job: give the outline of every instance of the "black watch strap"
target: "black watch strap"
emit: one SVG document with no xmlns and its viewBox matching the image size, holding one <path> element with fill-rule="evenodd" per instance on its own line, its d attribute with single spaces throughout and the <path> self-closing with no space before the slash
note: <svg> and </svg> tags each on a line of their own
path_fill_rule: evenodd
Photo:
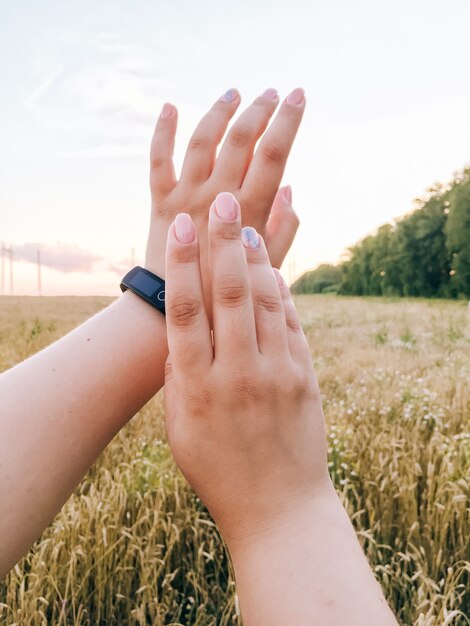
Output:
<svg viewBox="0 0 470 626">
<path fill-rule="evenodd" d="M 120 287 L 123 292 L 129 289 L 138 295 L 165 315 L 165 281 L 149 271 L 137 265 L 125 275 L 121 282 Z"/>
</svg>

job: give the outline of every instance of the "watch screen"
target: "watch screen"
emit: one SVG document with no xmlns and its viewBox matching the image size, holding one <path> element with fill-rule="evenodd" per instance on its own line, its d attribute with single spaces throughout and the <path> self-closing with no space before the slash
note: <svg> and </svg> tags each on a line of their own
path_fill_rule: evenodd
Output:
<svg viewBox="0 0 470 626">
<path fill-rule="evenodd" d="M 136 275 L 130 280 L 130 284 L 134 287 L 142 292 L 148 297 L 152 297 L 161 287 L 161 285 L 158 285 L 155 280 L 148 276 L 142 272 L 141 272 Z"/>
</svg>

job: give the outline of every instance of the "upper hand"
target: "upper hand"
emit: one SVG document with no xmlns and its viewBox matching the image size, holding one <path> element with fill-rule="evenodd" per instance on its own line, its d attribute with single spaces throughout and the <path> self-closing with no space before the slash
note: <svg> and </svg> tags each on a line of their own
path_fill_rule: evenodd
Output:
<svg viewBox="0 0 470 626">
<path fill-rule="evenodd" d="M 305 108 L 304 90 L 296 89 L 284 100 L 270 128 L 265 130 L 280 100 L 275 90 L 269 89 L 246 109 L 231 127 L 217 157 L 216 150 L 225 133 L 230 120 L 240 104 L 240 96 L 236 90 L 231 89 L 218 100 L 199 123 L 188 145 L 180 178 L 176 179 L 172 157 L 177 123 L 177 110 L 172 104 L 165 104 L 156 126 L 151 146 L 150 182 L 152 201 L 151 225 L 147 248 L 146 268 L 164 277 L 165 247 L 168 228 L 178 212 L 184 211 L 190 214 L 199 228 L 201 240 L 201 257 L 203 268 L 207 267 L 206 238 L 208 208 L 216 194 L 226 189 L 234 194 L 243 206 L 243 223 L 255 227 L 265 238 L 272 265 L 279 268 L 298 228 L 298 219 L 292 208 L 290 187 L 279 188 L 287 159 Z M 255 145 L 262 135 L 261 140 L 255 152 Z"/>
</svg>

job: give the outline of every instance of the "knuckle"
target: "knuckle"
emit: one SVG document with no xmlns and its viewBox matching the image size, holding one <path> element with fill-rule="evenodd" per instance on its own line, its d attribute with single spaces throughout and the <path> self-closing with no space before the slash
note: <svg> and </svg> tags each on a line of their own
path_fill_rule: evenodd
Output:
<svg viewBox="0 0 470 626">
<path fill-rule="evenodd" d="M 255 401 L 259 399 L 264 386 L 260 385 L 257 379 L 245 372 L 238 372 L 233 378 L 232 391 L 238 401 L 244 404 L 248 401 Z"/>
<path fill-rule="evenodd" d="M 172 249 L 171 254 L 171 258 L 174 263 L 181 264 L 185 264 L 192 263 L 198 260 L 198 252 L 196 246 L 188 245 L 183 246 L 179 246 Z"/>
<path fill-rule="evenodd" d="M 279 298 L 266 294 L 261 294 L 254 297 L 254 305 L 257 309 L 261 311 L 265 311 L 271 313 L 279 313 L 282 309 L 282 304 Z"/>
<path fill-rule="evenodd" d="M 202 308 L 200 300 L 195 297 L 186 294 L 183 296 L 175 298 L 166 303 L 166 314 L 175 326 L 184 327 L 192 326 L 197 320 Z"/>
<path fill-rule="evenodd" d="M 165 164 L 165 160 L 163 157 L 159 156 L 153 156 L 150 161 L 150 170 L 153 171 L 161 169 L 164 165 Z"/>
<path fill-rule="evenodd" d="M 241 239 L 240 228 L 238 225 L 225 224 L 221 227 L 217 228 L 215 234 L 216 240 L 220 241 L 224 246 L 226 242 L 235 242 Z"/>
<path fill-rule="evenodd" d="M 277 99 L 272 99 L 261 96 L 258 96 L 253 102 L 253 106 L 259 107 L 267 112 L 265 113 L 271 116 L 271 111 L 276 107 L 277 103 Z"/>
<path fill-rule="evenodd" d="M 215 298 L 220 305 L 228 307 L 237 307 L 246 302 L 248 295 L 248 284 L 240 277 L 226 276 L 215 285 Z"/>
<path fill-rule="evenodd" d="M 286 315 L 286 324 L 288 329 L 293 332 L 299 334 L 303 334 L 302 328 L 299 321 L 294 317 L 290 315 Z"/>
<path fill-rule="evenodd" d="M 307 396 L 311 393 L 311 385 L 308 377 L 302 372 L 297 373 L 293 367 L 291 370 L 286 372 L 282 380 L 277 377 L 271 381 L 270 388 L 273 395 L 282 398 L 288 398 L 301 399 Z"/>
<path fill-rule="evenodd" d="M 291 385 L 290 392 L 291 397 L 298 401 L 311 397 L 311 391 L 310 386 L 305 382 L 300 381 L 296 381 L 295 383 Z"/>
<path fill-rule="evenodd" d="M 275 164 L 279 164 L 283 163 L 284 159 L 284 152 L 277 146 L 273 143 L 265 143 L 260 147 L 261 153 L 263 157 L 267 162 Z"/>
<path fill-rule="evenodd" d="M 266 263 L 270 261 L 266 259 L 266 257 L 256 254 L 248 256 L 247 261 L 249 265 L 253 265 L 262 266 L 266 264 Z"/>
<path fill-rule="evenodd" d="M 164 373 L 165 379 L 169 379 L 173 374 L 173 369 L 171 361 L 168 358 L 167 361 L 165 363 Z"/>
<path fill-rule="evenodd" d="M 199 383 L 200 384 L 191 386 L 187 391 L 192 413 L 197 416 L 203 416 L 209 414 L 212 405 L 214 401 L 214 396 L 213 391 L 207 384 Z"/>
<path fill-rule="evenodd" d="M 230 145 L 236 148 L 243 148 L 250 144 L 251 140 L 251 134 L 250 129 L 246 126 L 239 125 L 232 128 L 231 132 L 229 134 L 229 141 Z"/>
<path fill-rule="evenodd" d="M 296 212 L 292 209 L 286 213 L 285 218 L 293 227 L 298 228 L 300 224 L 300 220 Z"/>
<path fill-rule="evenodd" d="M 209 140 L 207 136 L 203 135 L 196 135 L 190 138 L 188 145 L 188 149 L 198 151 L 205 149 L 209 144 Z"/>
</svg>

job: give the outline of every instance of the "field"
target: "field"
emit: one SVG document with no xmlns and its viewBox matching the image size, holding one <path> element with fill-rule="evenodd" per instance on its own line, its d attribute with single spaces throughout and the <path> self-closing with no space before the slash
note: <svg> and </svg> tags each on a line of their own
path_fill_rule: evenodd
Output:
<svg viewBox="0 0 470 626">
<path fill-rule="evenodd" d="M 322 391 L 328 430 L 330 472 L 386 596 L 402 623 L 415 626 L 470 625 L 470 520 L 469 516 L 470 450 L 470 315 L 465 302 L 367 299 L 326 296 L 300 296 L 297 301 Z M 161 397 L 154 398 L 114 440 L 37 543 L 0 586 L 0 624 L 9 626 L 84 625 L 170 625 L 225 626 L 242 624 L 236 614 L 235 591 L 225 550 L 211 519 L 174 466 L 165 440 Z M 1 298 L 0 303 L 0 370 L 6 369 L 51 342 L 110 301 L 104 298 Z"/>
</svg>

